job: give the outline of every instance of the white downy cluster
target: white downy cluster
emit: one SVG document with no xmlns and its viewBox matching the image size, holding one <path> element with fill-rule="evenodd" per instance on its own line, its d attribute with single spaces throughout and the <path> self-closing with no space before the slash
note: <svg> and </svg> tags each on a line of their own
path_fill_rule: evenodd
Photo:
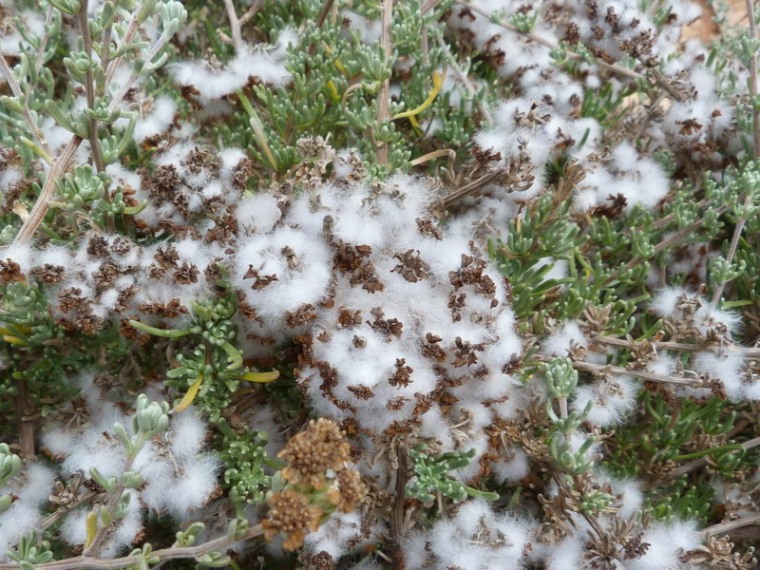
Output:
<svg viewBox="0 0 760 570">
<path fill-rule="evenodd" d="M 411 568 L 429 568 L 439 570 L 458 568 L 465 570 L 483 570 L 495 568 L 520 568 L 525 566 L 534 524 L 503 514 L 498 514 L 483 500 L 471 500 L 459 506 L 452 516 L 441 519 L 429 530 L 413 532 L 405 539 L 403 547 L 406 564 Z"/>
<path fill-rule="evenodd" d="M 207 431 L 206 424 L 190 409 L 172 418 L 167 431 L 149 440 L 135 457 L 130 469 L 138 473 L 145 482 L 139 488 L 125 491 L 131 496 L 125 517 L 115 522 L 116 528 L 105 543 L 101 554 L 107 557 L 115 556 L 134 541 L 144 524 L 147 511 L 157 514 L 167 514 L 179 521 L 192 520 L 215 492 L 220 464 L 217 458 L 202 451 Z M 103 398 L 91 375 L 83 374 L 80 379 L 81 392 L 89 418 L 79 426 L 74 422 L 50 423 L 42 437 L 44 451 L 60 460 L 62 474 L 73 476 L 79 473 L 89 480 L 92 468 L 100 472 L 104 478 L 119 477 L 125 469 L 126 459 L 124 447 L 113 431 L 116 421 L 128 429 L 131 424 L 130 413 L 126 413 Z M 61 528 L 61 537 L 72 545 L 84 544 L 87 537 L 86 518 L 91 509 L 85 506 L 68 515 Z"/>
<path fill-rule="evenodd" d="M 654 14 L 641 9 L 640 3 L 623 0 L 573 0 L 549 6 L 544 3 L 526 13 L 537 17 L 532 32 L 539 42 L 522 34 L 508 31 L 486 17 L 490 14 L 507 21 L 525 11 L 526 5 L 506 6 L 486 0 L 476 0 L 453 8 L 447 25 L 467 42 L 488 55 L 502 77 L 510 81 L 517 96 L 491 109 L 492 120 L 473 140 L 484 151 L 492 152 L 495 165 L 520 174 L 510 184 L 521 191 L 512 197 L 519 200 L 534 195 L 542 188 L 546 167 L 562 151 L 583 167 L 584 175 L 573 198 L 573 208 L 584 212 L 595 209 L 624 206 L 627 211 L 637 204 L 651 210 L 669 193 L 669 179 L 662 165 L 652 158 L 658 151 L 668 153 L 678 162 L 719 163 L 715 145 L 733 128 L 735 115 L 732 105 L 718 96 L 720 78 L 703 64 L 710 52 L 699 42 L 678 43 L 683 27 L 701 15 L 698 6 L 685 2 L 669 4 L 669 18 L 659 29 L 653 24 Z M 653 103 L 633 97 L 623 98 L 621 115 L 616 117 L 594 115 L 594 97 L 622 98 L 634 76 L 628 68 L 610 72 L 606 63 L 619 61 L 622 69 L 627 58 L 643 63 L 638 69 L 665 61 L 661 82 L 668 85 L 668 98 Z M 569 75 L 551 59 L 551 47 L 563 42 L 572 46 L 582 45 L 593 55 L 597 63 L 583 61 L 578 64 L 586 73 L 580 78 Z M 645 155 L 626 139 L 631 131 L 648 141 Z M 596 67 L 602 66 L 609 75 L 602 86 Z M 736 69 L 735 73 L 744 80 L 747 70 Z"/>
<path fill-rule="evenodd" d="M 710 343 L 707 347 L 697 352 L 692 356 L 689 368 L 698 374 L 707 382 L 718 382 L 722 392 L 730 399 L 735 401 L 760 399 L 760 384 L 749 370 L 748 362 L 740 347 L 733 341 L 733 335 L 737 330 L 739 323 L 738 315 L 718 308 L 712 303 L 697 294 L 680 287 L 668 287 L 662 289 L 651 302 L 651 309 L 666 320 L 678 334 L 679 326 L 695 332 L 697 337 L 686 339 L 698 344 Z M 665 375 L 677 373 L 679 363 L 666 352 L 649 363 L 649 371 Z M 705 388 L 691 389 L 686 392 L 696 396 L 705 396 L 716 389 L 708 384 Z"/>
</svg>

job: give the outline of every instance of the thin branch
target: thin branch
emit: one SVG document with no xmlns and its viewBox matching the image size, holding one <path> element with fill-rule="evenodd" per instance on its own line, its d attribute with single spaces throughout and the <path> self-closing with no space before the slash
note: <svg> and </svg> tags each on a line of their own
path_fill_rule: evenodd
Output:
<svg viewBox="0 0 760 570">
<path fill-rule="evenodd" d="M 760 111 L 755 104 L 758 96 L 758 80 L 757 55 L 756 51 L 750 55 L 750 79 L 749 83 L 750 97 L 750 103 L 753 109 L 753 129 L 754 151 L 755 158 L 760 157 Z M 757 42 L 758 36 L 757 28 L 755 18 L 755 13 L 753 0 L 746 0 L 746 5 L 749 24 L 749 32 L 752 45 Z"/>
<path fill-rule="evenodd" d="M 61 519 L 80 506 L 87 503 L 102 493 L 99 491 L 92 490 L 78 497 L 76 501 L 64 506 L 60 506 L 50 515 L 43 520 L 39 527 L 40 530 L 45 530 L 51 527 Z"/>
<path fill-rule="evenodd" d="M 56 187 L 56 183 L 63 175 L 67 171 L 68 167 L 83 139 L 76 134 L 56 160 L 47 177 L 37 200 L 28 217 L 24 222 L 21 228 L 15 238 L 13 243 L 25 243 L 29 241 L 43 220 L 47 212 Z"/>
<path fill-rule="evenodd" d="M 334 6 L 334 0 L 325 0 L 323 5 L 317 17 L 316 22 L 317 27 L 321 28 L 326 20 L 329 13 L 333 10 Z"/>
<path fill-rule="evenodd" d="M 716 535 L 726 533 L 739 528 L 752 525 L 760 524 L 760 513 L 756 513 L 751 515 L 734 520 L 714 525 L 707 528 L 701 531 L 705 538 Z"/>
<path fill-rule="evenodd" d="M 389 64 L 392 54 L 391 24 L 392 20 L 393 0 L 383 0 L 383 4 L 381 22 L 382 33 L 381 40 L 385 63 Z M 389 108 L 390 86 L 390 76 L 383 81 L 378 93 L 378 101 L 377 124 L 379 130 L 386 123 L 390 117 Z M 379 142 L 377 150 L 377 159 L 379 164 L 384 165 L 388 164 L 388 145 L 384 142 Z"/>
<path fill-rule="evenodd" d="M 406 443 L 402 441 L 397 443 L 397 454 L 398 466 L 396 470 L 395 491 L 395 498 L 390 523 L 393 548 L 392 556 L 393 560 L 393 568 L 401 570 L 405 568 L 401 544 L 404 534 L 405 504 L 405 495 L 406 485 L 409 479 L 408 468 L 408 457 Z"/>
<path fill-rule="evenodd" d="M 224 0 L 228 18 L 230 23 L 232 38 L 232 42 L 235 49 L 237 51 L 242 47 L 243 43 L 241 31 L 241 24 L 234 7 L 232 0 Z"/>
<path fill-rule="evenodd" d="M 0 72 L 5 79 L 11 89 L 12 93 L 23 107 L 23 115 L 26 122 L 35 138 L 44 152 L 52 159 L 53 154 L 48 146 L 44 133 L 40 130 L 35 121 L 28 106 L 26 99 L 16 79 L 2 54 L 0 52 Z"/>
<path fill-rule="evenodd" d="M 420 15 L 424 15 L 435 7 L 440 1 L 441 0 L 425 0 L 421 6 L 420 9 Z"/>
<path fill-rule="evenodd" d="M 249 540 L 263 535 L 263 530 L 260 523 L 247 531 L 239 538 L 224 536 L 199 545 L 188 547 L 171 547 L 154 551 L 150 555 L 157 557 L 162 561 L 185 559 L 195 559 L 211 552 L 220 551 L 237 543 Z M 81 556 L 62 561 L 34 565 L 35 570 L 121 570 L 126 567 L 133 567 L 143 560 L 142 556 L 137 555 L 111 559 L 103 559 Z M 20 570 L 21 566 L 17 564 L 0 564 L 0 570 Z"/>
<path fill-rule="evenodd" d="M 102 172 L 106 169 L 98 134 L 97 120 L 93 117 L 88 119 L 88 138 L 97 172 Z M 83 44 L 84 52 L 88 58 L 92 58 L 92 40 L 89 28 L 88 5 L 88 0 L 81 0 L 80 9 L 78 16 L 79 20 L 79 26 Z M 95 90 L 93 73 L 89 68 L 85 75 L 85 80 L 84 84 L 88 109 L 95 112 Z"/>
<path fill-rule="evenodd" d="M 757 54 L 756 50 L 750 55 L 749 68 L 750 73 L 749 86 L 750 103 L 752 108 L 754 155 L 756 159 L 760 157 L 760 111 L 757 106 L 758 92 L 758 75 Z M 726 260 L 729 264 L 733 261 L 744 226 L 746 222 L 746 217 L 742 216 L 737 221 L 727 255 Z M 753 44 L 757 42 L 758 36 L 753 0 L 746 0 L 746 4 L 749 27 L 749 34 Z M 726 282 L 724 281 L 719 284 L 712 297 L 713 304 L 717 304 L 721 298 Z M 745 210 L 751 205 L 751 194 L 745 198 L 744 206 Z"/>
<path fill-rule="evenodd" d="M 731 264 L 735 256 L 738 246 L 746 221 L 746 217 L 743 216 L 738 218 L 734 230 L 728 252 L 725 259 L 728 264 Z M 712 302 L 715 306 L 720 302 L 723 292 L 727 283 L 724 279 L 714 291 L 712 298 Z M 744 210 L 746 211 L 751 204 L 751 194 L 748 194 L 744 203 Z"/>
<path fill-rule="evenodd" d="M 438 45 L 448 57 L 449 64 L 458 76 L 474 100 L 476 101 L 477 91 L 467 75 L 463 71 L 450 51 L 449 47 L 440 35 L 438 38 Z M 481 100 L 476 102 L 477 106 L 485 122 L 492 123 L 492 118 L 490 113 Z"/>
<path fill-rule="evenodd" d="M 675 479 L 685 474 L 696 470 L 706 465 L 708 460 L 708 455 L 704 456 L 675 468 L 668 474 L 668 479 Z M 760 436 L 739 444 L 746 450 L 751 449 L 760 445 Z"/>
<path fill-rule="evenodd" d="M 684 385 L 692 387 L 700 387 L 703 381 L 681 377 L 663 375 L 641 370 L 629 369 L 623 367 L 610 365 L 595 364 L 579 360 L 573 360 L 572 362 L 574 369 L 590 372 L 597 374 L 616 374 L 632 376 L 651 381 L 671 384 Z M 556 357 L 541 354 L 537 354 L 532 357 L 541 362 L 549 362 Z"/>
<path fill-rule="evenodd" d="M 497 169 L 490 172 L 452 192 L 443 199 L 442 206 L 444 210 L 448 208 L 456 201 L 465 196 L 476 192 L 495 179 L 504 174 L 503 169 Z"/>
<path fill-rule="evenodd" d="M 254 0 L 253 3 L 242 17 L 240 17 L 240 25 L 243 26 L 255 16 L 257 12 L 259 12 L 263 6 L 264 0 Z"/>
<path fill-rule="evenodd" d="M 37 200 L 28 218 L 24 222 L 13 243 L 23 243 L 28 242 L 37 230 L 49 208 L 55 189 L 56 182 L 67 171 L 68 167 L 83 139 L 75 134 L 54 164 L 50 171 Z M 131 74 L 118 93 L 112 100 L 107 110 L 109 114 L 114 112 L 119 106 L 126 95 L 138 78 L 135 74 Z M 151 62 L 160 50 L 166 45 L 168 39 L 161 37 L 153 46 L 147 56 L 146 61 Z M 121 61 L 120 57 L 111 62 L 106 79 L 106 85 Z M 127 41 L 127 37 L 136 33 L 137 27 L 137 21 L 134 17 L 123 41 Z"/>
<path fill-rule="evenodd" d="M 16 386 L 16 393 L 14 398 L 19 427 L 19 441 L 21 456 L 27 459 L 33 458 L 35 454 L 34 429 L 34 418 L 30 417 L 31 407 L 31 401 L 29 395 L 28 388 L 24 379 L 18 379 Z"/>
<path fill-rule="evenodd" d="M 686 352 L 694 352 L 706 350 L 735 352 L 740 354 L 745 357 L 760 357 L 760 348 L 752 347 L 744 347 L 732 344 L 717 344 L 703 345 L 664 341 L 655 341 L 648 343 L 657 350 L 668 350 Z M 633 340 L 621 339 L 602 335 L 592 337 L 594 343 L 633 349 L 642 344 Z"/>
<path fill-rule="evenodd" d="M 127 30 L 122 39 L 116 51 L 121 47 L 130 43 L 136 34 L 139 28 L 138 11 L 134 11 Z M 105 85 L 108 85 L 113 77 L 117 69 L 127 54 L 125 53 L 110 62 L 106 72 Z"/>
</svg>

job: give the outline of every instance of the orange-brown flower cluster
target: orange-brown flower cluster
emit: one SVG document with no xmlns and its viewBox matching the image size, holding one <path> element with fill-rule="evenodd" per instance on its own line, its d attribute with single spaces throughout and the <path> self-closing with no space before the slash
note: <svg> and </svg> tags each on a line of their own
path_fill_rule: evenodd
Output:
<svg viewBox="0 0 760 570">
<path fill-rule="evenodd" d="M 321 518 L 324 514 L 321 509 L 310 505 L 309 500 L 306 496 L 293 490 L 289 489 L 272 495 L 268 502 L 271 508 L 268 518 L 261 522 L 265 538 L 269 542 L 280 532 L 286 536 L 283 545 L 284 550 L 293 550 L 301 546 L 307 533 L 318 530 Z"/>
<path fill-rule="evenodd" d="M 336 510 L 345 513 L 353 512 L 363 500 L 367 490 L 358 471 L 349 468 L 349 444 L 345 441 L 337 424 L 331 420 L 321 418 L 310 422 L 306 429 L 293 437 L 278 456 L 290 464 L 280 473 L 287 483 L 285 490 L 273 494 L 269 500 L 271 510 L 268 518 L 262 522 L 265 539 L 271 541 L 279 532 L 285 535 L 283 546 L 286 550 L 292 550 L 301 546 L 307 533 L 318 529 L 320 521 Z M 329 481 L 327 472 L 332 472 Z"/>
<path fill-rule="evenodd" d="M 335 505 L 338 511 L 345 513 L 349 513 L 356 509 L 363 500 L 366 495 L 367 489 L 361 480 L 361 476 L 358 471 L 351 469 L 343 469 L 337 473 L 337 486 L 330 489 L 327 494 L 328 498 L 331 503 Z"/>
<path fill-rule="evenodd" d="M 295 484 L 305 484 L 317 488 L 322 488 L 325 483 L 326 471 L 331 470 L 338 472 L 344 470 L 349 458 L 350 445 L 345 441 L 337 424 L 331 420 L 321 418 L 310 422 L 307 428 L 290 439 L 278 456 L 288 462 L 288 466 L 282 472 L 283 477 L 289 482 Z"/>
</svg>

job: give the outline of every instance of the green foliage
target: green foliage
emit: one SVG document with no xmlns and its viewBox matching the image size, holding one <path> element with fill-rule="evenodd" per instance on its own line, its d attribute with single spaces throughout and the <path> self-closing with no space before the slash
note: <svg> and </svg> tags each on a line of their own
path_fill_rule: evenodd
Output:
<svg viewBox="0 0 760 570">
<path fill-rule="evenodd" d="M 434 492 L 449 498 L 456 502 L 461 502 L 468 497 L 477 497 L 490 501 L 498 499 L 499 495 L 496 493 L 483 491 L 465 485 L 451 476 L 450 472 L 467 466 L 475 454 L 475 450 L 464 452 L 448 452 L 437 455 L 431 455 L 425 452 L 425 446 L 416 446 L 408 450 L 411 461 L 412 470 L 416 478 L 407 485 L 406 490 L 407 495 L 426 503 L 432 502 L 435 498 Z"/>
<path fill-rule="evenodd" d="M 220 457 L 225 464 L 229 466 L 224 472 L 224 480 L 230 489 L 230 497 L 237 507 L 241 508 L 245 503 L 256 504 L 262 503 L 268 490 L 271 486 L 271 476 L 268 470 L 275 464 L 268 457 L 264 449 L 269 439 L 265 432 L 246 429 L 235 431 L 223 420 L 219 425 L 221 435 L 217 445 L 220 450 Z"/>
</svg>

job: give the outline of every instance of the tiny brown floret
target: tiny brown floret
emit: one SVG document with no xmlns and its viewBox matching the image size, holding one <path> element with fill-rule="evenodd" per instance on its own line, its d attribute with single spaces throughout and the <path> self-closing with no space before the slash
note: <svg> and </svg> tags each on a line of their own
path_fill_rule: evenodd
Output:
<svg viewBox="0 0 760 570">
<path fill-rule="evenodd" d="M 324 418 L 310 421 L 306 430 L 292 437 L 278 456 L 290 464 L 282 472 L 283 477 L 289 482 L 297 484 L 303 483 L 318 488 L 323 486 L 325 482 L 325 475 L 328 470 L 341 471 L 349 459 L 350 446 L 344 439 L 339 427 L 335 422 Z"/>
<path fill-rule="evenodd" d="M 278 533 L 282 533 L 286 536 L 282 547 L 286 550 L 294 550 L 303 545 L 306 534 L 318 530 L 323 513 L 319 508 L 311 506 L 306 496 L 291 489 L 275 494 L 268 500 L 271 509 L 268 517 L 261 522 L 266 541 L 271 541 Z"/>
</svg>

